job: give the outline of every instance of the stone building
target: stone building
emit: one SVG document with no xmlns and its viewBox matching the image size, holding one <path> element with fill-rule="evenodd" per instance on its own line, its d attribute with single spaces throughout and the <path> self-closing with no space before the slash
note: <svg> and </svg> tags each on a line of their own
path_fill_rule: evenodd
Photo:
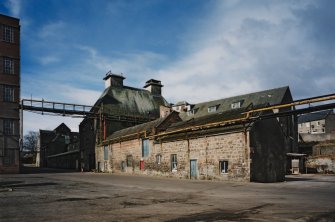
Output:
<svg viewBox="0 0 335 222">
<path fill-rule="evenodd" d="M 285 133 L 294 131 L 290 127 L 294 127 L 293 119 L 270 119 L 253 122 L 246 119 L 245 112 L 254 107 L 262 107 L 290 102 L 292 98 L 288 87 L 284 87 L 245 95 L 193 105 L 193 112 L 173 112 L 163 118 L 133 127 L 114 132 L 96 148 L 96 157 L 98 170 L 105 172 L 118 172 L 167 176 L 183 178 L 268 182 L 284 181 L 286 170 L 285 163 L 287 150 L 291 149 L 288 137 L 295 135 Z"/>
<path fill-rule="evenodd" d="M 3 15 L 0 14 L 0 29 L 1 27 L 0 36 L 0 173 L 18 173 L 20 169 L 20 160 L 19 156 L 20 148 L 20 114 L 19 110 L 20 98 L 20 23 L 19 19 Z"/>
<path fill-rule="evenodd" d="M 333 110 L 326 110 L 322 111 L 310 113 L 299 116 L 298 121 L 299 143 L 299 152 L 304 154 L 308 157 L 304 161 L 307 172 L 315 172 L 322 173 L 335 172 L 335 115 Z"/>
<path fill-rule="evenodd" d="M 114 132 L 126 128 L 150 121 L 156 119 L 169 113 L 168 104 L 161 94 L 163 86 L 160 81 L 152 79 L 148 80 L 145 84 L 144 89 L 142 89 L 126 86 L 122 83 L 126 77 L 108 72 L 105 77 L 105 90 L 95 104 L 91 111 L 95 114 L 94 115 L 86 117 L 81 123 L 79 127 L 80 135 L 80 147 L 82 155 L 81 166 L 86 170 L 96 169 L 95 146 L 103 141 Z"/>
<path fill-rule="evenodd" d="M 333 111 L 334 110 L 324 110 L 326 111 L 322 111 L 310 113 L 299 116 L 298 121 L 298 131 L 300 140 L 304 142 L 321 141 L 331 140 L 335 140 L 335 115 Z"/>
<path fill-rule="evenodd" d="M 39 130 L 39 139 L 38 143 L 36 161 L 36 165 L 40 167 L 56 168 L 69 169 L 79 169 L 80 167 L 79 163 L 80 159 L 79 144 L 79 132 L 73 132 L 63 123 L 58 126 L 58 127 L 51 131 L 49 130 Z"/>
</svg>

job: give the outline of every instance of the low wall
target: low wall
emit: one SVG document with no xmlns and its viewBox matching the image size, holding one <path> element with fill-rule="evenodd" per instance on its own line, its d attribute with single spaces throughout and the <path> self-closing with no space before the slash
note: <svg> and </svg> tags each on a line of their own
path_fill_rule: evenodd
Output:
<svg viewBox="0 0 335 222">
<path fill-rule="evenodd" d="M 306 161 L 305 163 L 307 168 L 317 169 L 315 170 L 319 173 L 335 173 L 335 155 L 329 155 L 327 156 L 319 156 L 309 157 Z"/>
</svg>

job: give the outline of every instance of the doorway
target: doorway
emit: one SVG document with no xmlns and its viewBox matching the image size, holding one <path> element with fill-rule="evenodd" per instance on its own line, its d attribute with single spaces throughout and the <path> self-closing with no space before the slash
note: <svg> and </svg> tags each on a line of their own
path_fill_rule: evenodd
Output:
<svg viewBox="0 0 335 222">
<path fill-rule="evenodd" d="M 197 179 L 197 160 L 190 160 L 190 179 Z"/>
</svg>

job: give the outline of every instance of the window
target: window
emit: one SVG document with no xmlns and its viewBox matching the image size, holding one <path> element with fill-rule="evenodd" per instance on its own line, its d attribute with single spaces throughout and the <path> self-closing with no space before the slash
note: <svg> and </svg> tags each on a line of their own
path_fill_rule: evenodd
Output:
<svg viewBox="0 0 335 222">
<path fill-rule="evenodd" d="M 231 104 L 231 109 L 237 109 L 241 107 L 241 101 L 237 102 Z"/>
<path fill-rule="evenodd" d="M 4 128 L 3 130 L 5 135 L 14 135 L 14 122 L 13 120 L 5 119 L 4 122 Z"/>
<path fill-rule="evenodd" d="M 220 167 L 219 165 L 220 171 L 221 174 L 226 173 L 228 173 L 228 161 L 224 160 L 222 161 L 219 162 Z"/>
<path fill-rule="evenodd" d="M 177 164 L 178 166 L 177 158 L 177 154 L 172 154 L 171 157 L 171 171 L 177 171 Z"/>
<path fill-rule="evenodd" d="M 65 144 L 70 144 L 70 136 L 66 135 L 64 135 Z"/>
<path fill-rule="evenodd" d="M 195 113 L 196 113 L 198 109 L 192 109 L 188 111 L 187 110 L 187 115 L 190 116 L 195 115 Z"/>
<path fill-rule="evenodd" d="M 13 149 L 7 149 L 6 153 L 7 151 L 7 153 L 5 157 L 4 159 L 3 157 L 3 164 L 6 166 L 10 166 L 14 164 L 15 164 L 15 150 Z"/>
<path fill-rule="evenodd" d="M 188 117 L 189 116 L 194 115 L 194 110 L 190 110 L 188 111 L 187 112 Z"/>
<path fill-rule="evenodd" d="M 108 145 L 105 145 L 104 148 L 104 159 L 105 161 L 108 160 Z"/>
<path fill-rule="evenodd" d="M 13 27 L 7 25 L 3 25 L 3 39 L 4 41 L 13 43 L 14 41 L 14 31 Z"/>
<path fill-rule="evenodd" d="M 147 157 L 149 154 L 149 141 L 148 139 L 144 139 L 143 141 L 142 139 L 142 157 Z"/>
<path fill-rule="evenodd" d="M 317 126 L 320 126 L 320 121 L 317 121 Z"/>
<path fill-rule="evenodd" d="M 14 88 L 10 86 L 4 86 L 4 101 L 7 102 L 14 102 Z"/>
<path fill-rule="evenodd" d="M 217 108 L 217 105 L 213 106 L 208 107 L 208 113 L 216 112 Z"/>
<path fill-rule="evenodd" d="M 3 73 L 10 74 L 14 74 L 14 60 L 10 58 L 6 57 L 4 57 L 3 60 Z"/>
<path fill-rule="evenodd" d="M 0 136 L 0 157 L 4 156 L 5 154 L 5 141 L 4 136 Z"/>
<path fill-rule="evenodd" d="M 161 164 L 161 160 L 162 156 L 161 154 L 157 154 L 156 157 L 156 162 L 157 164 Z"/>
</svg>

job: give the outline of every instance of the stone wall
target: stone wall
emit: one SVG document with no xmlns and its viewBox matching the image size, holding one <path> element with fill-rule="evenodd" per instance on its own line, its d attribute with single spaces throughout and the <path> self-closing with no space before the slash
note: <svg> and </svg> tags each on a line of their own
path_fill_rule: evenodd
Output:
<svg viewBox="0 0 335 222">
<path fill-rule="evenodd" d="M 326 133 L 312 134 L 307 133 L 303 134 L 300 134 L 301 137 L 304 142 L 319 142 L 331 140 L 335 140 L 335 133 Z"/>
<path fill-rule="evenodd" d="M 314 169 L 319 173 L 335 173 L 335 155 L 328 155 L 326 156 L 314 156 L 308 157 L 308 158 L 305 163 L 306 167 L 309 168 Z"/>
<path fill-rule="evenodd" d="M 196 160 L 196 179 L 203 179 L 233 180 L 238 181 L 249 181 L 250 174 L 249 163 L 249 146 L 248 146 L 245 133 L 241 132 L 226 134 L 191 139 L 187 139 L 179 141 L 173 141 L 160 143 L 149 140 L 149 155 L 146 157 L 142 157 L 142 139 L 136 139 L 108 145 L 108 160 L 104 161 L 104 146 L 96 147 L 96 153 L 97 161 L 101 171 L 110 172 L 117 172 L 175 177 L 182 178 L 190 178 L 190 160 Z M 228 171 L 225 173 L 220 173 L 220 161 L 228 161 Z M 177 154 L 177 170 L 172 170 L 171 159 L 173 154 Z M 140 169 L 141 161 L 144 161 L 144 168 Z"/>
</svg>

